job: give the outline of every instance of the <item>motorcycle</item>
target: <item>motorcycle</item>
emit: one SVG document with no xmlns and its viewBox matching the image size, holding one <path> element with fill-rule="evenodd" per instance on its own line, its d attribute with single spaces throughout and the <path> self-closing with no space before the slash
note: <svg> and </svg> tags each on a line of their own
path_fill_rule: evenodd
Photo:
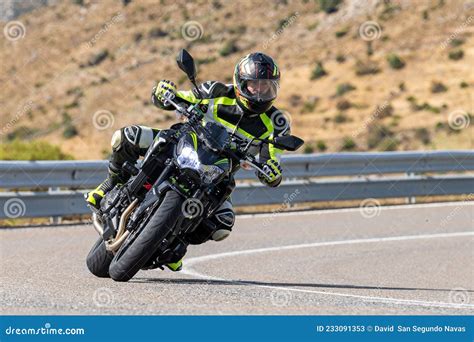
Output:
<svg viewBox="0 0 474 342">
<path fill-rule="evenodd" d="M 186 122 L 168 130 L 160 131 L 147 151 L 140 166 L 126 162 L 122 168 L 130 177 L 126 183 L 117 185 L 102 199 L 100 209 L 92 208 L 92 224 L 100 236 L 87 256 L 87 265 L 91 273 L 99 277 L 110 277 L 116 281 L 128 281 L 141 269 L 163 268 L 178 254 L 184 255 L 183 250 L 188 245 L 180 243 L 199 226 L 203 224 L 211 231 L 216 226 L 209 218 L 225 202 L 235 188 L 234 174 L 242 167 L 250 167 L 266 175 L 263 167 L 248 150 L 256 144 L 269 143 L 280 149 L 294 151 L 303 145 L 303 140 L 291 135 L 267 139 L 245 140 L 233 132 L 228 132 L 224 126 L 210 122 L 203 124 L 204 114 L 199 103 L 186 107 L 175 101 L 175 94 L 169 91 L 164 94 L 165 104 L 173 106 L 177 112 L 187 118 Z M 195 65 L 193 57 L 183 48 L 178 54 L 177 63 L 197 90 Z"/>
</svg>

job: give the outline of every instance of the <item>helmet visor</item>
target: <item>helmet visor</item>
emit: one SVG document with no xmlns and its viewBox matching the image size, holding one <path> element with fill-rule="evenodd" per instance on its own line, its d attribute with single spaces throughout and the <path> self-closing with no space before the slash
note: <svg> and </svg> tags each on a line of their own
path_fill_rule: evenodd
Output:
<svg viewBox="0 0 474 342">
<path fill-rule="evenodd" d="M 240 89 L 244 96 L 250 100 L 259 101 L 269 101 L 273 100 L 277 97 L 279 86 L 279 80 L 261 79 L 255 80 L 242 80 L 240 85 Z"/>
</svg>

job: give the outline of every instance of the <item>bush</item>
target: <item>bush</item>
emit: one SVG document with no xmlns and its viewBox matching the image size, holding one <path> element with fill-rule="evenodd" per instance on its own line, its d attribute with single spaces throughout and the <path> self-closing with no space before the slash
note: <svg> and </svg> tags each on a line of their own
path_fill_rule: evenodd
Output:
<svg viewBox="0 0 474 342">
<path fill-rule="evenodd" d="M 226 42 L 219 52 L 220 55 L 224 57 L 230 55 L 239 51 L 239 49 L 237 45 L 236 44 L 236 40 L 230 40 Z"/>
<path fill-rule="evenodd" d="M 395 151 L 398 149 L 399 141 L 393 138 L 389 137 L 387 137 L 382 140 L 379 145 L 378 150 L 383 151 Z"/>
<path fill-rule="evenodd" d="M 336 103 L 336 107 L 337 109 L 342 111 L 351 108 L 352 105 L 351 102 L 345 99 L 342 99 Z"/>
<path fill-rule="evenodd" d="M 415 130 L 415 137 L 419 140 L 425 145 L 429 144 L 431 142 L 431 138 L 430 133 L 426 128 L 419 128 Z"/>
<path fill-rule="evenodd" d="M 0 145 L 0 160 L 69 160 L 73 159 L 73 157 L 62 152 L 58 146 L 55 146 L 43 141 L 37 141 L 25 142 L 18 140 L 14 140 L 14 141 Z"/>
<path fill-rule="evenodd" d="M 347 115 L 342 112 L 339 112 L 334 118 L 334 122 L 337 123 L 343 123 L 348 121 L 349 120 L 347 116 Z"/>
<path fill-rule="evenodd" d="M 335 32 L 335 36 L 338 38 L 340 38 L 346 35 L 349 31 L 349 27 L 345 27 Z"/>
<path fill-rule="evenodd" d="M 355 65 L 355 71 L 356 75 L 361 76 L 365 75 L 376 74 L 380 72 L 380 68 L 376 62 L 368 61 L 367 62 L 357 61 Z"/>
<path fill-rule="evenodd" d="M 432 93 L 437 93 L 446 92 L 448 88 L 442 83 L 441 82 L 433 81 L 430 89 Z"/>
<path fill-rule="evenodd" d="M 311 74 L 311 75 L 310 79 L 313 80 L 318 79 L 326 75 L 327 75 L 327 73 L 324 68 L 322 64 L 322 62 L 317 62 L 317 63 Z"/>
<path fill-rule="evenodd" d="M 356 89 L 356 87 L 349 83 L 341 83 L 343 84 L 339 84 L 336 89 L 336 94 L 337 96 L 341 96 L 347 93 Z"/>
<path fill-rule="evenodd" d="M 370 125 L 368 128 L 367 145 L 369 149 L 373 149 L 374 148 L 381 144 L 382 141 L 386 138 L 393 138 L 394 134 L 391 130 L 384 126 L 378 126 L 374 124 L 375 125 Z"/>
<path fill-rule="evenodd" d="M 325 12 L 329 14 L 337 11 L 339 6 L 342 1 L 343 0 L 319 0 L 319 5 L 321 9 Z"/>
<path fill-rule="evenodd" d="M 306 154 L 310 154 L 314 152 L 314 148 L 313 146 L 309 144 L 305 144 L 304 151 L 302 151 Z"/>
<path fill-rule="evenodd" d="M 343 140 L 342 147 L 341 145 L 341 150 L 346 151 L 350 151 L 354 150 L 357 146 L 353 139 L 350 137 L 344 137 Z"/>
<path fill-rule="evenodd" d="M 304 101 L 303 107 L 301 111 L 303 113 L 309 113 L 313 112 L 320 98 L 312 96 L 314 97 L 310 97 L 305 103 Z"/>
<path fill-rule="evenodd" d="M 377 118 L 381 118 L 380 119 L 391 116 L 393 114 L 394 110 L 393 106 L 390 104 L 385 104 L 381 106 L 377 106 L 375 110 L 375 111 Z"/>
<path fill-rule="evenodd" d="M 465 88 L 469 87 L 469 84 L 467 82 L 463 81 L 460 83 L 460 88 Z"/>
<path fill-rule="evenodd" d="M 336 57 L 336 61 L 339 63 L 344 63 L 346 60 L 346 58 L 344 54 L 338 54 Z"/>
<path fill-rule="evenodd" d="M 457 39 L 459 38 L 455 38 L 450 41 L 450 45 L 453 47 L 457 47 L 463 44 L 464 44 L 465 40 L 461 38 Z"/>
<path fill-rule="evenodd" d="M 402 69 L 405 65 L 406 64 L 403 59 L 401 59 L 398 55 L 394 53 L 391 53 L 387 55 L 387 61 L 392 69 Z"/>
<path fill-rule="evenodd" d="M 459 49 L 452 51 L 450 51 L 448 56 L 449 58 L 449 59 L 457 61 L 458 60 L 462 59 L 464 57 L 464 53 L 463 50 Z"/>
<path fill-rule="evenodd" d="M 323 140 L 319 140 L 318 142 L 317 140 L 317 145 L 316 145 L 318 150 L 321 152 L 323 152 L 327 150 L 327 146 L 325 142 Z"/>
<path fill-rule="evenodd" d="M 77 135 L 78 135 L 78 131 L 76 127 L 74 125 L 70 124 L 67 124 L 63 132 L 63 134 L 64 138 L 69 139 Z"/>
</svg>

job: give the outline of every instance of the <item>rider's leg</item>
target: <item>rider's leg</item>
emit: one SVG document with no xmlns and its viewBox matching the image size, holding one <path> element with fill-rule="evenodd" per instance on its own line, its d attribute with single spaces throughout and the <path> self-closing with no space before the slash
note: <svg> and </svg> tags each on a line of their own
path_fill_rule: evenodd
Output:
<svg viewBox="0 0 474 342">
<path fill-rule="evenodd" d="M 183 245 L 179 252 L 174 255 L 173 263 L 166 265 L 171 271 L 178 271 L 182 269 L 183 261 L 182 261 L 186 252 L 188 244 L 201 244 L 210 240 L 217 241 L 221 241 L 229 236 L 235 221 L 235 215 L 231 201 L 227 200 L 221 205 L 211 217 L 203 221 L 193 232 L 186 236 L 187 242 L 181 242 Z"/>
<path fill-rule="evenodd" d="M 113 135 L 111 140 L 112 152 L 109 164 L 108 175 L 105 181 L 100 184 L 96 189 L 88 193 L 86 201 L 98 209 L 100 206 L 100 202 L 106 193 L 115 187 L 116 184 L 127 181 L 127 176 L 122 171 L 123 164 L 127 161 L 133 164 L 144 154 L 153 141 L 154 137 L 158 134 L 159 130 L 144 126 L 128 126 L 116 131 Z"/>
</svg>

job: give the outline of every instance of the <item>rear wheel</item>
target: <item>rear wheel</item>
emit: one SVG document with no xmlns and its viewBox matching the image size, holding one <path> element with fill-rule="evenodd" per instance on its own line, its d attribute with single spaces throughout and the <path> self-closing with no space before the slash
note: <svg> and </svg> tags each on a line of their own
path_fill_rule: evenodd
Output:
<svg viewBox="0 0 474 342">
<path fill-rule="evenodd" d="M 109 267 L 112 260 L 114 256 L 111 252 L 107 251 L 105 247 L 105 243 L 102 238 L 99 238 L 92 247 L 87 257 L 86 262 L 88 268 L 91 273 L 98 277 L 105 278 L 109 278 Z"/>
<path fill-rule="evenodd" d="M 138 272 L 153 255 L 161 242 L 175 226 L 176 222 L 181 214 L 181 206 L 184 200 L 179 194 L 174 191 L 168 191 L 165 195 L 163 201 L 144 228 L 139 232 L 138 237 L 132 234 L 123 244 L 114 257 L 109 268 L 109 273 L 112 279 L 119 281 L 128 281 Z"/>
</svg>

